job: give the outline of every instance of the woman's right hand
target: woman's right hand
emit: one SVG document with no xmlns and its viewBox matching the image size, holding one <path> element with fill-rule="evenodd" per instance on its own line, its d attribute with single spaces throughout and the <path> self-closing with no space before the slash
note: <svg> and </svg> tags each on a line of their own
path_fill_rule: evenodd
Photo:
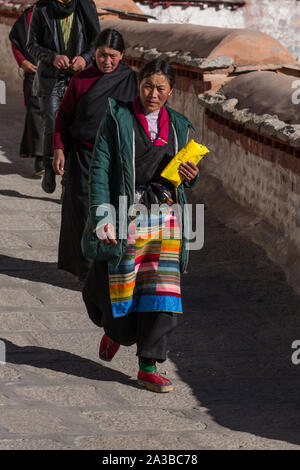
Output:
<svg viewBox="0 0 300 470">
<path fill-rule="evenodd" d="M 107 244 L 113 244 L 117 245 L 117 242 L 115 238 L 115 230 L 113 224 L 109 223 L 105 225 L 102 225 L 95 230 L 97 236 L 100 242 Z"/>
<path fill-rule="evenodd" d="M 22 68 L 24 72 L 29 73 L 35 73 L 37 70 L 37 66 L 36 66 L 29 61 L 28 60 L 24 60 L 21 65 L 21 69 Z"/>
<path fill-rule="evenodd" d="M 65 158 L 64 151 L 61 149 L 55 149 L 54 152 L 54 158 L 52 164 L 54 172 L 58 175 L 63 175 L 64 173 Z"/>
</svg>

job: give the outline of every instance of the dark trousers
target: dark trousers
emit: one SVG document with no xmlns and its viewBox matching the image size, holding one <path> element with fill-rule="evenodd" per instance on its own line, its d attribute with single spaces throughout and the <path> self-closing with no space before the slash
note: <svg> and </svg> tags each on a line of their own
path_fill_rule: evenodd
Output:
<svg viewBox="0 0 300 470">
<path fill-rule="evenodd" d="M 40 97 L 40 104 L 43 122 L 44 132 L 44 143 L 43 156 L 45 168 L 52 168 L 52 162 L 53 158 L 52 145 L 54 126 L 56 115 L 63 97 L 71 78 L 70 76 L 59 75 L 58 79 L 55 85 L 51 94 Z"/>
</svg>

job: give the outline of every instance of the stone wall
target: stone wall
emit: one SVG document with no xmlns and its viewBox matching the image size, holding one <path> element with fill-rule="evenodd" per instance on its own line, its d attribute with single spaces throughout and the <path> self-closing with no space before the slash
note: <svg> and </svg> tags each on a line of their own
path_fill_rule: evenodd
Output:
<svg viewBox="0 0 300 470">
<path fill-rule="evenodd" d="M 216 115 L 205 113 L 203 120 L 202 137 L 204 143 L 212 142 L 213 151 L 202 165 L 206 171 L 221 180 L 229 195 L 242 204 L 252 209 L 270 223 L 278 230 L 282 231 L 289 239 L 295 243 L 300 251 L 300 161 L 299 157 L 291 152 L 291 148 L 287 145 L 282 144 L 274 145 L 273 141 L 253 132 L 245 131 L 241 128 L 233 126 L 231 122 L 218 119 Z"/>
<path fill-rule="evenodd" d="M 248 0 L 247 5 L 244 9 L 245 27 L 251 29 L 264 32 L 274 37 L 278 40 L 293 54 L 295 58 L 300 58 L 300 39 L 299 35 L 300 17 L 300 2 L 297 0 Z"/>
<path fill-rule="evenodd" d="M 22 73 L 17 64 L 14 58 L 11 48 L 11 44 L 8 37 L 11 27 L 5 24 L 0 24 L 0 80 L 5 81 L 6 88 L 8 93 L 21 92 L 22 88 Z"/>
<path fill-rule="evenodd" d="M 300 149 L 290 147 L 289 144 L 274 140 L 246 129 L 207 110 L 201 114 L 201 130 L 197 125 L 197 138 L 212 150 L 200 163 L 201 178 L 198 187 L 192 191 L 192 201 L 205 203 L 209 207 L 214 207 L 214 211 L 222 221 L 239 233 L 245 234 L 264 249 L 272 260 L 282 268 L 290 285 L 300 296 Z"/>
</svg>

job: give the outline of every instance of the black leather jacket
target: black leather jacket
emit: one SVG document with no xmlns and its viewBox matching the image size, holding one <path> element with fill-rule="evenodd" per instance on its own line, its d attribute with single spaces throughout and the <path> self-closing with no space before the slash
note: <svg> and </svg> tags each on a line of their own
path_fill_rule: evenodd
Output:
<svg viewBox="0 0 300 470">
<path fill-rule="evenodd" d="M 37 62 L 37 71 L 33 86 L 33 94 L 40 96 L 51 94 L 60 72 L 53 66 L 53 62 L 56 55 L 61 54 L 57 29 L 55 20 L 52 13 L 51 1 L 46 2 L 40 2 L 34 8 L 29 30 L 27 45 L 28 50 Z M 78 14 L 75 16 L 76 40 L 76 56 L 82 56 L 89 65 L 93 55 L 93 42 L 100 29 L 96 7 L 93 0 L 81 0 L 82 6 L 80 18 Z"/>
</svg>

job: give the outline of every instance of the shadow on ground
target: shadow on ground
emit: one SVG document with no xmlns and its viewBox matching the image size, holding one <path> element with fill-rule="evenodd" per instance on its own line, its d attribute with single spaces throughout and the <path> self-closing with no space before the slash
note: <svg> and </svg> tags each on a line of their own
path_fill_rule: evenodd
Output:
<svg viewBox="0 0 300 470">
<path fill-rule="evenodd" d="M 206 241 L 203 251 L 191 252 L 189 273 L 183 277 L 183 292 L 184 314 L 171 342 L 170 358 L 177 366 L 180 377 L 189 385 L 202 406 L 206 407 L 216 423 L 229 430 L 251 433 L 258 436 L 300 444 L 299 424 L 300 420 L 300 366 L 293 365 L 291 359 L 292 353 L 291 344 L 296 339 L 300 339 L 300 298 L 296 296 L 286 283 L 282 272 L 266 258 L 264 251 L 221 224 L 210 215 L 206 219 Z"/>
<path fill-rule="evenodd" d="M 44 201 L 47 202 L 53 202 L 58 204 L 62 204 L 61 203 L 60 199 L 56 199 L 45 197 L 38 197 L 34 196 L 26 195 L 14 190 L 0 190 L 0 195 L 11 197 L 15 197 L 23 199 L 38 200 Z M 0 175 L 1 173 L 1 163 L 0 165 Z"/>
<path fill-rule="evenodd" d="M 0 175 L 14 175 L 18 174 L 24 178 L 34 180 L 42 178 L 35 176 L 34 171 L 34 158 L 22 158 L 18 156 L 18 150 L 15 149 L 13 153 L 8 152 L 12 152 L 11 145 L 4 145 L 6 144 L 0 146 L 0 151 L 2 151 L 7 159 L 11 160 L 7 162 L 0 162 Z"/>
<path fill-rule="evenodd" d="M 49 284 L 54 286 L 77 291 L 82 291 L 82 283 L 74 276 L 57 268 L 57 263 L 53 263 L 31 260 L 26 260 L 19 258 L 15 258 L 0 254 L 0 274 L 6 275 L 15 278 L 23 279 L 34 282 Z"/>
<path fill-rule="evenodd" d="M 9 364 L 26 365 L 38 368 L 48 369 L 77 377 L 93 380 L 108 381 L 112 381 L 128 385 L 137 388 L 136 381 L 129 376 L 121 372 L 102 365 L 100 362 L 95 362 L 89 359 L 83 358 L 75 354 L 60 350 L 31 346 L 21 347 L 11 342 L 4 338 L 0 338 L 5 343 L 6 349 L 6 362 Z"/>
</svg>

